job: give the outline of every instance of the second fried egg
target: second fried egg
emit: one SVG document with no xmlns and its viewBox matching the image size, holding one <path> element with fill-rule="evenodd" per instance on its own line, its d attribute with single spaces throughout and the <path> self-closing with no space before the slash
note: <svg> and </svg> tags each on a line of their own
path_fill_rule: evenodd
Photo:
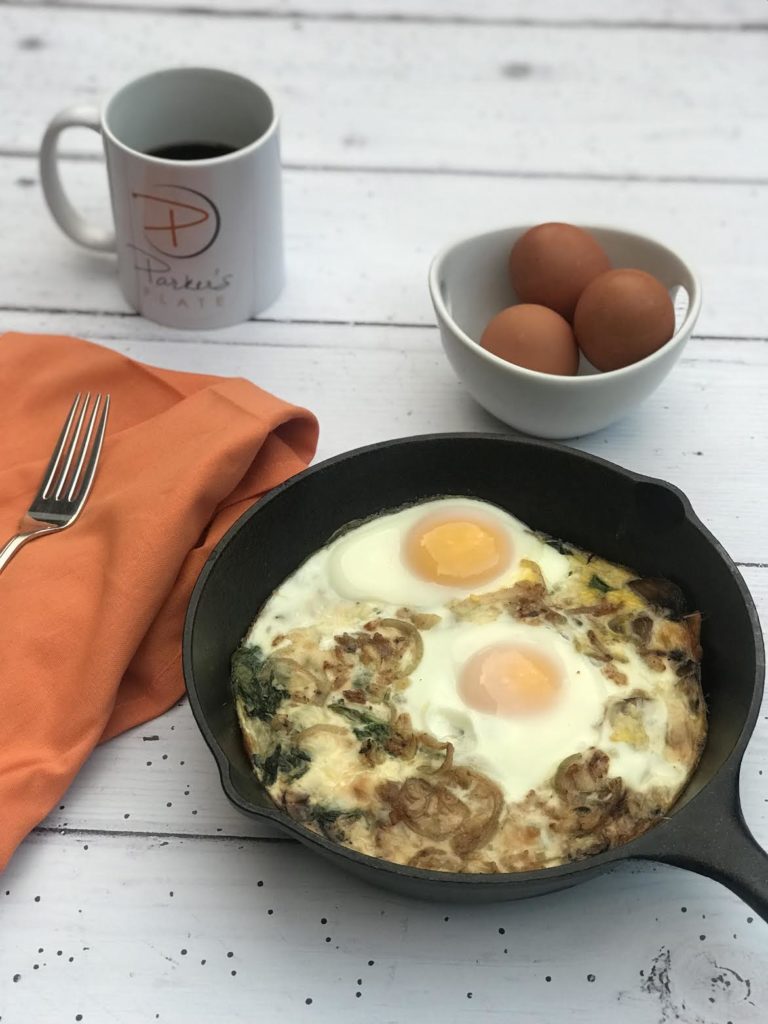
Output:
<svg viewBox="0 0 768 1024">
<path fill-rule="evenodd" d="M 558 763 L 573 752 L 596 744 L 607 701 L 617 688 L 606 679 L 595 665 L 575 651 L 571 642 L 547 625 L 532 626 L 510 620 L 479 625 L 468 623 L 447 623 L 423 634 L 424 655 L 403 697 L 415 727 L 454 744 L 456 762 L 472 764 L 500 784 L 509 800 L 520 800 L 551 776 Z"/>
</svg>

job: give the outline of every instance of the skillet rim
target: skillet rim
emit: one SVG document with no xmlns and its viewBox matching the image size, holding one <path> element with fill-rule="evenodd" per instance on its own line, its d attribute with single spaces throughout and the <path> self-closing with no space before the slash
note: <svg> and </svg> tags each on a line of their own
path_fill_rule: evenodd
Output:
<svg viewBox="0 0 768 1024">
<path fill-rule="evenodd" d="M 686 826 L 679 814 L 696 813 L 696 807 L 704 808 L 708 799 L 718 799 L 718 784 L 730 776 L 736 783 L 744 753 L 758 718 L 764 690 L 765 656 L 762 632 L 756 606 L 740 570 L 723 546 L 698 517 L 686 493 L 668 481 L 631 470 L 603 458 L 553 441 L 499 433 L 464 431 L 410 435 L 361 446 L 320 461 L 279 484 L 245 510 L 210 552 L 196 581 L 187 606 L 182 637 L 182 661 L 185 686 L 195 721 L 217 764 L 222 788 L 230 802 L 248 816 L 262 818 L 306 844 L 321 847 L 322 852 L 368 870 L 448 887 L 507 887 L 516 883 L 531 885 L 559 881 L 558 889 L 580 880 L 578 875 L 589 875 L 631 858 L 663 860 L 664 847 L 661 841 L 674 824 Z M 489 874 L 445 872 L 404 865 L 358 852 L 311 831 L 276 807 L 263 807 L 250 803 L 237 789 L 231 774 L 234 766 L 217 741 L 207 721 L 198 698 L 192 663 L 192 641 L 198 608 L 207 581 L 224 549 L 261 509 L 288 489 L 329 467 L 388 448 L 403 447 L 416 443 L 446 443 L 468 440 L 556 451 L 577 461 L 597 465 L 636 483 L 656 485 L 677 497 L 683 507 L 684 517 L 721 559 L 737 586 L 751 624 L 755 658 L 755 675 L 749 708 L 735 743 L 718 768 L 684 807 L 673 807 L 671 815 L 632 840 L 612 849 L 561 865 L 528 871 Z"/>
</svg>

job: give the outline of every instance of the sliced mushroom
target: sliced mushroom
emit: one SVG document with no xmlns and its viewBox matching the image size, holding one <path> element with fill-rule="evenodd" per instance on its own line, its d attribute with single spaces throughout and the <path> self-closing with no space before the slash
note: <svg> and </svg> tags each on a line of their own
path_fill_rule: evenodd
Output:
<svg viewBox="0 0 768 1024">
<path fill-rule="evenodd" d="M 546 598 L 546 587 L 542 580 L 520 580 L 513 585 L 507 604 L 508 611 L 514 618 L 527 619 L 538 617 L 547 611 Z"/>
<path fill-rule="evenodd" d="M 554 625 L 564 625 L 567 621 L 567 617 L 554 609 L 550 609 L 543 614 L 546 621 Z"/>
<path fill-rule="evenodd" d="M 554 788 L 566 806 L 565 822 L 567 830 L 579 835 L 595 830 L 617 805 L 623 793 L 623 785 L 620 778 L 609 778 L 607 774 L 610 763 L 608 756 L 600 749 L 590 748 L 582 753 L 572 755 L 562 761 L 554 777 Z"/>
<path fill-rule="evenodd" d="M 702 617 L 700 612 L 694 612 L 684 617 L 683 622 L 687 632 L 689 640 L 692 658 L 699 662 L 702 655 L 702 650 L 700 642 L 700 637 Z"/>
<path fill-rule="evenodd" d="M 643 662 L 654 672 L 661 673 L 665 671 L 666 667 L 666 663 L 663 655 L 660 652 L 652 651 L 642 653 Z"/>
<path fill-rule="evenodd" d="M 703 702 L 703 696 L 700 683 L 698 678 L 698 674 L 691 673 L 678 678 L 676 685 L 677 689 L 683 696 L 691 713 L 696 715 L 702 710 Z"/>
<path fill-rule="evenodd" d="M 597 617 L 602 617 L 613 614 L 619 609 L 620 605 L 603 597 L 597 598 L 594 604 L 584 604 L 564 609 L 571 615 L 584 614 L 588 614 Z"/>
<path fill-rule="evenodd" d="M 570 755 L 560 763 L 554 777 L 554 789 L 565 800 L 570 803 L 578 802 L 582 795 L 594 792 L 598 782 L 606 776 L 609 763 L 609 758 L 605 753 L 593 747 L 583 752 Z"/>
<path fill-rule="evenodd" d="M 308 822 L 311 818 L 311 806 L 308 794 L 292 788 L 289 788 L 284 790 L 281 796 L 281 802 L 288 815 L 295 820 L 301 822 Z"/>
<path fill-rule="evenodd" d="M 349 690 L 343 690 L 342 695 L 346 701 L 353 704 L 367 704 L 367 699 L 363 689 L 351 689 Z"/>
<path fill-rule="evenodd" d="M 604 852 L 610 845 L 609 840 L 602 835 L 589 834 L 589 831 L 572 837 L 567 847 L 567 855 L 566 860 L 571 860 L 575 861 Z"/>
<path fill-rule="evenodd" d="M 687 606 L 686 599 L 681 589 L 668 579 L 647 577 L 628 581 L 628 587 L 654 607 L 662 611 L 671 613 L 672 617 L 680 617 L 685 613 Z"/>
<path fill-rule="evenodd" d="M 693 715 L 687 700 L 674 700 L 667 703 L 668 712 L 666 737 L 667 753 L 671 760 L 690 769 L 697 763 L 702 750 L 705 737 L 705 722 L 700 708 Z"/>
<path fill-rule="evenodd" d="M 610 663 L 602 665 L 601 671 L 605 676 L 617 685 L 622 686 L 626 685 L 628 681 L 628 676 L 614 665 Z"/>
<path fill-rule="evenodd" d="M 606 662 L 617 661 L 621 663 L 626 663 L 628 659 L 621 651 L 611 648 L 607 644 L 606 639 L 602 636 L 594 629 L 587 630 L 587 636 L 590 646 L 585 648 L 584 653 L 594 660 L 601 662 Z"/>
<path fill-rule="evenodd" d="M 681 679 L 690 677 L 699 682 L 701 677 L 701 668 L 699 663 L 691 659 L 687 659 L 676 668 L 676 675 Z"/>
<path fill-rule="evenodd" d="M 612 724 L 614 724 L 623 717 L 627 715 L 636 718 L 642 711 L 643 706 L 654 699 L 644 691 L 640 690 L 635 690 L 626 697 L 611 703 L 608 708 L 607 715 L 608 721 Z"/>
<path fill-rule="evenodd" d="M 644 646 L 648 644 L 650 640 L 653 628 L 653 621 L 648 615 L 639 615 L 632 620 L 631 627 L 633 633 Z"/>
</svg>

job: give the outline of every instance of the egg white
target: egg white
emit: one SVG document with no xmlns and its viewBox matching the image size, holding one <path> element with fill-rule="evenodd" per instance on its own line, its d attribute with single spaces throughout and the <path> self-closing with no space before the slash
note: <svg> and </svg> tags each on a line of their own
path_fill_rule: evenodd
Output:
<svg viewBox="0 0 768 1024">
<path fill-rule="evenodd" d="M 370 608 L 369 614 L 391 613 L 402 606 L 444 615 L 446 602 L 475 593 L 480 594 L 513 585 L 523 574 L 519 564 L 523 558 L 536 562 L 548 587 L 553 587 L 570 573 L 568 558 L 539 539 L 520 521 L 500 508 L 478 500 L 466 498 L 447 498 L 433 500 L 382 516 L 349 530 L 312 555 L 273 593 L 248 636 L 248 642 L 263 645 L 271 636 L 309 623 L 320 624 L 351 604 Z M 402 561 L 401 548 L 411 526 L 425 515 L 452 508 L 470 509 L 495 522 L 508 535 L 513 555 L 510 565 L 497 577 L 482 585 L 464 588 L 427 582 L 414 575 Z"/>
<path fill-rule="evenodd" d="M 509 801 L 518 801 L 550 779 L 561 760 L 596 743 L 607 700 L 618 688 L 601 674 L 596 666 L 575 651 L 572 645 L 552 627 L 504 620 L 480 625 L 453 622 L 423 633 L 424 656 L 403 696 L 415 727 L 454 744 L 456 762 L 476 767 L 500 785 Z M 539 648 L 562 667 L 561 688 L 554 704 L 546 710 L 512 717 L 481 712 L 465 705 L 456 687 L 464 664 L 480 649 L 498 644 L 522 645 Z"/>
<path fill-rule="evenodd" d="M 371 600 L 424 609 L 470 593 L 483 593 L 510 586 L 521 576 L 520 561 L 524 559 L 535 561 L 540 567 L 546 583 L 552 588 L 570 572 L 568 559 L 534 535 L 518 519 L 497 507 L 478 500 L 465 498 L 445 498 L 427 502 L 380 517 L 342 536 L 328 548 L 328 578 L 331 586 L 340 596 L 353 600 Z M 512 551 L 512 563 L 495 578 L 485 584 L 470 587 L 448 586 L 423 580 L 410 571 L 400 555 L 404 540 L 413 525 L 430 513 L 448 511 L 473 511 L 496 525 L 508 538 Z"/>
</svg>

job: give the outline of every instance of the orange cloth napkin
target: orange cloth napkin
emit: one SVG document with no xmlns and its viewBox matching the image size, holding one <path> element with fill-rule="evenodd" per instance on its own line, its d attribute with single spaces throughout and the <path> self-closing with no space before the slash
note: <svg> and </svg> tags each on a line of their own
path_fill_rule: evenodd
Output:
<svg viewBox="0 0 768 1024">
<path fill-rule="evenodd" d="M 20 841 L 56 805 L 95 745 L 168 710 L 183 692 L 180 641 L 186 607 L 195 580 L 214 544 L 254 499 L 309 464 L 316 448 L 317 424 L 311 413 L 283 402 L 246 381 L 157 369 L 80 339 L 8 334 L 0 337 L 0 544 L 17 532 L 18 521 L 34 495 L 75 392 L 111 392 L 112 404 L 105 442 L 91 495 L 78 523 L 60 535 L 33 541 L 20 550 L 0 575 L 0 870 Z"/>
</svg>

